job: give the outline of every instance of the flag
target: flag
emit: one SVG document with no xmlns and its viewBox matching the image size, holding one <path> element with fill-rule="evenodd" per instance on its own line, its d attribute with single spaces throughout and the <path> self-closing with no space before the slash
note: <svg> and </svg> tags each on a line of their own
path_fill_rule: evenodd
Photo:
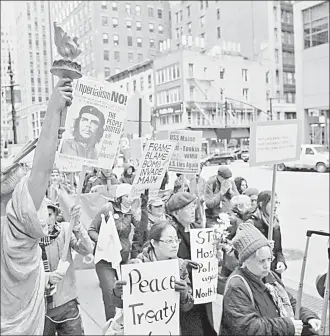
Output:
<svg viewBox="0 0 330 336">
<path fill-rule="evenodd" d="M 100 260 L 104 260 L 112 263 L 112 268 L 116 269 L 118 277 L 121 278 L 120 269 L 120 264 L 122 260 L 120 251 L 122 250 L 122 246 L 119 237 L 113 217 L 111 212 L 109 212 L 109 217 L 108 222 L 105 222 L 105 217 L 102 213 L 102 220 L 97 243 L 96 248 L 94 259 L 94 263 L 97 264 Z"/>
</svg>

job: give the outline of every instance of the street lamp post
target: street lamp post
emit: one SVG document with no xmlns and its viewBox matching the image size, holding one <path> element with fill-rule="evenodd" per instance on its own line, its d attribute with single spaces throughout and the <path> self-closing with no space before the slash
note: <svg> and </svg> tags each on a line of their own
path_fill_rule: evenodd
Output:
<svg viewBox="0 0 330 336">
<path fill-rule="evenodd" d="M 14 91 L 14 86 L 15 86 L 13 77 L 14 75 L 12 68 L 11 55 L 9 51 L 8 68 L 8 73 L 10 77 L 10 86 L 9 84 L 11 95 L 11 104 L 12 108 L 11 112 L 12 116 L 12 120 L 13 138 L 14 144 L 17 144 L 17 139 L 16 120 L 15 100 Z"/>
</svg>

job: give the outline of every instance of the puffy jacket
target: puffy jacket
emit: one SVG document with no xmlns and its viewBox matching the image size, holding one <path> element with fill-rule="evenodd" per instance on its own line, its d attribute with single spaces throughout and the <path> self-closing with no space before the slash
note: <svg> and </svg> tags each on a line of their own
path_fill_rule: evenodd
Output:
<svg viewBox="0 0 330 336">
<path fill-rule="evenodd" d="M 295 336 L 295 331 L 294 326 L 290 318 L 280 316 L 278 309 L 266 289 L 265 283 L 272 283 L 277 282 L 284 286 L 278 276 L 272 272 L 262 281 L 247 270 L 242 268 L 237 268 L 233 274 L 241 275 L 247 282 L 251 289 L 254 301 L 253 305 L 247 288 L 241 279 L 237 278 L 232 279 L 229 284 L 223 300 L 223 310 L 220 330 L 219 335 L 223 336 L 232 335 L 238 336 L 242 335 L 283 336 Z M 316 314 L 306 308 L 301 307 L 300 312 L 300 319 L 305 323 L 312 318 L 318 318 Z M 296 300 L 288 293 L 293 310 L 295 311 L 296 305 Z"/>
<path fill-rule="evenodd" d="M 91 223 L 89 228 L 88 233 L 91 239 L 97 244 L 102 219 L 101 215 L 103 214 L 105 217 L 105 221 L 107 222 L 109 218 L 109 213 L 110 211 L 113 215 L 119 238 L 122 246 L 121 255 L 122 259 L 122 263 L 126 263 L 129 257 L 131 246 L 129 237 L 132 229 L 132 224 L 136 227 L 140 225 L 140 221 L 141 219 L 136 212 L 132 212 L 124 213 L 121 210 L 120 204 L 110 201 L 102 206 Z M 95 254 L 96 245 L 95 244 L 94 253 Z"/>
<path fill-rule="evenodd" d="M 218 178 L 218 175 L 212 177 L 207 181 L 206 186 L 205 194 L 206 216 L 209 220 L 215 221 L 220 213 L 230 213 L 232 209 L 232 206 L 230 201 L 233 196 L 239 195 L 236 186 L 234 182 L 232 182 L 232 187 L 231 191 L 228 191 L 225 195 L 221 195 L 220 192 L 221 188 L 221 184 Z"/>
</svg>

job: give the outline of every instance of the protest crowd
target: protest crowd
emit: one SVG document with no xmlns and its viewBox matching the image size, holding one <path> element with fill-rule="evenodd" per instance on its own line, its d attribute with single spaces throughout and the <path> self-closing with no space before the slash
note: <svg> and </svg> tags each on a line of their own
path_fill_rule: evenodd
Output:
<svg viewBox="0 0 330 336">
<path fill-rule="evenodd" d="M 276 211 L 280 202 L 276 195 L 273 201 L 269 190 L 257 190 L 243 177 L 233 176 L 229 166 L 220 165 L 216 175 L 207 180 L 201 176 L 202 164 L 195 162 L 194 174 L 176 170 L 177 176 L 173 189 L 168 189 L 170 162 L 175 146 L 163 147 L 170 141 L 163 141 L 162 149 L 156 151 L 164 162 L 156 178 L 152 179 L 153 170 L 143 177 L 143 166 L 150 154 L 151 143 L 146 144 L 139 164 L 132 165 L 128 157 L 120 177 L 114 166 L 104 167 L 85 166 L 83 173 L 62 171 L 55 162 L 61 111 L 74 102 L 72 79 L 61 79 L 52 94 L 41 133 L 36 146 L 32 168 L 26 169 L 16 161 L 1 176 L 1 335 L 84 335 L 84 330 L 77 293 L 74 260 L 77 253 L 94 261 L 104 305 L 104 335 L 139 334 L 157 334 L 151 326 L 159 322 L 158 334 L 202 335 L 317 335 L 321 325 L 319 316 L 305 306 L 298 307 L 295 299 L 286 289 L 281 277 L 287 268 L 282 246 L 280 219 Z M 215 330 L 212 311 L 212 302 L 220 294 L 223 300 L 220 330 Z M 272 240 L 268 240 L 272 200 L 274 204 L 274 215 Z M 195 147 L 201 146 L 196 137 Z"/>
</svg>

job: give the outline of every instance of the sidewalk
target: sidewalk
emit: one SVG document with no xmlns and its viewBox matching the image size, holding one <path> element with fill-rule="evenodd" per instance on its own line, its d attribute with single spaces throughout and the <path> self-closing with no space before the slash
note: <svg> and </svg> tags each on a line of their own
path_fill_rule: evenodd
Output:
<svg viewBox="0 0 330 336">
<path fill-rule="evenodd" d="M 99 286 L 99 282 L 94 268 L 90 269 L 77 270 L 76 272 L 78 295 L 80 304 L 83 322 L 85 331 L 85 335 L 101 335 L 101 331 L 105 323 L 105 315 L 104 310 L 101 290 Z M 322 299 L 305 293 L 303 296 L 302 304 L 316 312 L 321 318 L 322 306 Z M 213 305 L 213 309 L 214 321 L 216 330 L 219 330 L 219 319 L 221 311 L 221 300 L 217 300 Z M 297 296 L 297 292 L 294 288 L 286 287 L 295 298 Z M 329 335 L 329 323 L 328 323 L 326 335 Z M 293 287 L 298 288 L 298 284 Z"/>
</svg>

